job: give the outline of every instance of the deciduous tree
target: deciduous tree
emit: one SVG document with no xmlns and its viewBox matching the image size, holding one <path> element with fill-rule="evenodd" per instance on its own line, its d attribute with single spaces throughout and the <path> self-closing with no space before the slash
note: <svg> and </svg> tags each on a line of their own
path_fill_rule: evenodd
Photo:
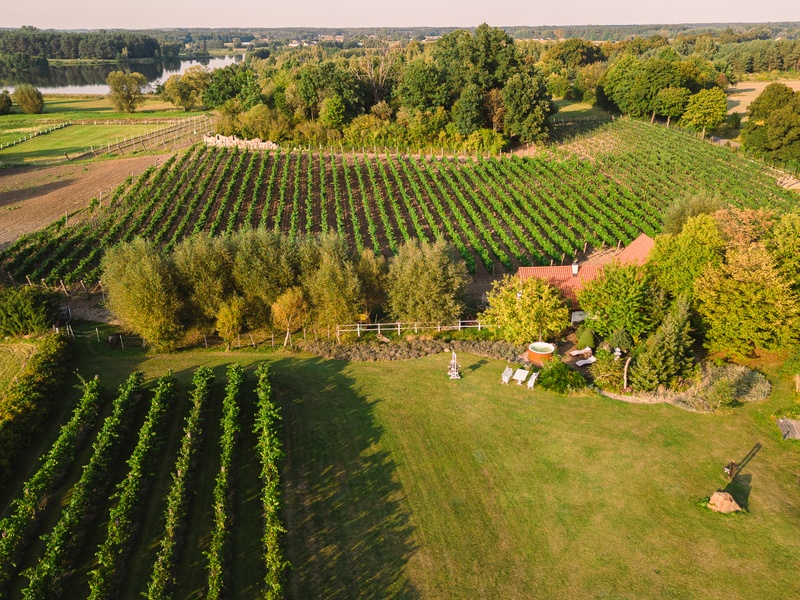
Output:
<svg viewBox="0 0 800 600">
<path fill-rule="evenodd" d="M 164 85 L 163 97 L 174 105 L 182 108 L 186 111 L 193 110 L 202 104 L 203 95 L 210 83 L 210 72 L 202 66 L 198 65 L 190 68 L 181 75 L 176 74 L 168 78 Z"/>
<path fill-rule="evenodd" d="M 153 348 L 160 351 L 174 349 L 183 334 L 183 328 L 179 318 L 181 306 L 173 264 L 152 246 L 140 238 L 132 242 L 120 244 L 108 250 L 103 259 L 103 282 L 109 307 L 128 329 L 138 334 Z"/>
<path fill-rule="evenodd" d="M 303 290 L 299 286 L 295 286 L 282 293 L 273 304 L 271 308 L 272 316 L 272 321 L 275 327 L 287 333 L 284 342 L 284 346 L 288 345 L 291 338 L 291 334 L 301 328 L 307 318 L 308 312 L 308 307 L 304 297 Z"/>
<path fill-rule="evenodd" d="M 480 317 L 487 323 L 496 327 L 495 331 L 498 337 L 518 344 L 551 339 L 569 326 L 570 312 L 558 290 L 542 279 L 532 277 L 524 281 L 516 276 L 507 275 L 501 280 L 496 282 L 488 295 L 489 307 Z"/>
<path fill-rule="evenodd" d="M 718 266 L 710 266 L 697 279 L 694 287 L 696 298 L 700 301 L 698 309 L 706 327 L 706 345 L 711 351 L 747 356 L 755 349 L 774 350 L 791 348 L 796 345 L 800 328 L 800 300 L 791 287 L 790 282 L 780 271 L 764 245 L 757 243 L 747 246 L 733 247 L 728 251 L 725 262 Z"/>
<path fill-rule="evenodd" d="M 30 114 L 37 114 L 42 112 L 44 105 L 43 97 L 40 91 L 30 84 L 21 84 L 17 86 L 13 95 L 13 99 L 23 112 Z"/>
<path fill-rule="evenodd" d="M 702 214 L 689 219 L 678 234 L 664 234 L 657 236 L 654 247 L 649 254 L 647 266 L 654 274 L 658 285 L 675 297 L 683 295 L 691 296 L 695 279 L 703 272 L 708 265 L 719 265 L 723 258 L 726 244 L 712 215 Z"/>
<path fill-rule="evenodd" d="M 108 76 L 106 81 L 110 91 L 109 97 L 113 105 L 118 111 L 130 113 L 135 112 L 136 108 L 141 105 L 144 101 L 143 89 L 147 82 L 146 78 L 141 74 L 135 72 L 128 74 L 122 71 L 113 71 Z"/>
<path fill-rule="evenodd" d="M 12 106 L 12 100 L 7 90 L 4 90 L 0 96 L 0 115 L 5 115 L 10 113 Z"/>
<path fill-rule="evenodd" d="M 440 240 L 432 245 L 412 238 L 403 245 L 390 264 L 388 290 L 388 304 L 392 316 L 399 321 L 450 324 L 458 318 L 463 310 L 462 296 L 469 281 L 467 269 L 465 263 L 451 246 Z"/>
<path fill-rule="evenodd" d="M 716 128 L 724 122 L 727 114 L 727 98 L 724 91 L 718 87 L 701 91 L 691 97 L 683 117 L 683 121 L 693 126 L 702 128 L 702 137 L 705 137 L 706 130 Z"/>
<path fill-rule="evenodd" d="M 659 322 L 663 311 L 662 300 L 644 266 L 613 263 L 605 266 L 600 277 L 589 283 L 579 294 L 580 305 L 588 314 L 591 327 L 603 337 L 608 337 L 619 330 L 626 330 L 637 344 Z"/>
<path fill-rule="evenodd" d="M 547 91 L 545 79 L 539 72 L 531 74 L 516 73 L 507 81 L 502 93 L 505 112 L 505 133 L 510 136 L 517 136 L 522 142 L 542 142 L 548 139 L 549 134 L 546 119 L 557 110 L 552 102 L 552 98 Z"/>
</svg>

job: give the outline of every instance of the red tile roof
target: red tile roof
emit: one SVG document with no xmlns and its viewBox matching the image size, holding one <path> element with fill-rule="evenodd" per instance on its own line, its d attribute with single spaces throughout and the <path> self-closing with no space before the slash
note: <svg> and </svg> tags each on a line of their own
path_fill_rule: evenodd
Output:
<svg viewBox="0 0 800 600">
<path fill-rule="evenodd" d="M 641 265 L 645 263 L 649 254 L 655 243 L 653 239 L 643 233 L 616 255 L 615 259 L 623 263 L 635 263 Z"/>
<path fill-rule="evenodd" d="M 517 274 L 522 281 L 535 277 L 545 280 L 558 289 L 573 309 L 578 309 L 577 292 L 583 289 L 585 284 L 597 278 L 602 271 L 603 265 L 580 265 L 577 276 L 573 276 L 571 266 L 533 267 L 520 267 Z"/>
<path fill-rule="evenodd" d="M 546 280 L 560 291 L 573 310 L 578 308 L 577 292 L 583 289 L 586 283 L 594 280 L 602 273 L 603 265 L 584 264 L 579 266 L 577 277 L 572 275 L 572 266 L 528 267 L 519 267 L 517 274 L 522 281 L 535 277 Z M 613 258 L 623 263 L 635 263 L 640 265 L 644 264 L 654 244 L 654 240 L 645 234 L 642 234 Z"/>
</svg>

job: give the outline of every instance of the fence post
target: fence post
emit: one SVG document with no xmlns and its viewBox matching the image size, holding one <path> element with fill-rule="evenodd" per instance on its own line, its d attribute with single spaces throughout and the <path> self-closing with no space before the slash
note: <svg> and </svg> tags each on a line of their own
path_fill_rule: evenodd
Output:
<svg viewBox="0 0 800 600">
<path fill-rule="evenodd" d="M 397 324 L 397 332 L 399 336 L 401 333 L 401 325 L 399 321 Z"/>
</svg>

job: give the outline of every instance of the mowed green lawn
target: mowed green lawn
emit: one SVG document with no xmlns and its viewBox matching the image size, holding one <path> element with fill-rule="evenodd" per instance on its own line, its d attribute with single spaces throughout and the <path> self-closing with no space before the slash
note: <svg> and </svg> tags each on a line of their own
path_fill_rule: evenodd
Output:
<svg viewBox="0 0 800 600">
<path fill-rule="evenodd" d="M 504 363 L 462 355 L 463 380 L 446 380 L 447 355 L 406 362 L 353 364 L 307 359 L 286 359 L 276 364 L 286 432 L 287 456 L 285 510 L 289 533 L 290 597 L 561 598 L 782 598 L 800 595 L 800 549 L 799 446 L 780 440 L 768 415 L 786 400 L 774 400 L 724 415 L 698 415 L 669 406 L 632 405 L 591 395 L 570 398 L 499 383 Z M 742 472 L 733 492 L 750 513 L 726 518 L 697 505 L 702 498 L 727 485 L 721 468 L 730 460 L 741 460 L 756 443 L 764 445 Z"/>
<path fill-rule="evenodd" d="M 109 143 L 114 144 L 118 141 L 162 129 L 168 125 L 120 124 L 100 125 L 73 125 L 62 128 L 10 147 L 0 151 L 0 162 L 12 164 L 28 163 L 50 159 L 63 159 L 65 153 L 72 158 L 91 149 L 106 148 Z"/>
<path fill-rule="evenodd" d="M 133 113 L 120 113 L 113 106 L 108 98 L 103 96 L 91 97 L 64 95 L 47 96 L 44 99 L 44 108 L 42 114 L 26 114 L 21 112 L 18 106 L 14 105 L 11 114 L 0 117 L 0 144 L 4 144 L 18 139 L 28 134 L 45 129 L 52 125 L 69 121 L 88 120 L 93 121 L 144 120 L 159 118 L 181 118 L 198 113 L 187 113 L 160 99 L 148 96 L 143 104 Z"/>
<path fill-rule="evenodd" d="M 111 389 L 137 367 L 153 378 L 173 368 L 184 390 L 193 370 L 202 363 L 214 367 L 218 377 L 203 448 L 202 471 L 194 496 L 176 598 L 201 598 L 206 575 L 203 554 L 210 530 L 213 481 L 218 467 L 219 410 L 225 365 L 240 361 L 250 374 L 256 362 L 266 359 L 273 364 L 275 394 L 283 412 L 285 462 L 283 475 L 289 598 L 785 598 L 800 595 L 799 483 L 800 445 L 781 441 L 769 415 L 793 401 L 783 382 L 772 400 L 719 415 L 694 414 L 671 407 L 627 404 L 592 395 L 566 397 L 499 383 L 504 362 L 461 355 L 463 380 L 450 382 L 446 376 L 449 354 L 391 363 L 348 363 L 289 353 L 194 351 L 152 357 L 137 349 L 117 350 L 84 339 L 75 366 L 85 378 L 98 373 Z M 257 466 L 252 448 L 253 375 L 249 374 L 242 403 L 242 449 L 237 460 L 232 598 L 255 598 L 260 570 Z M 172 418 L 161 463 L 124 583 L 122 598 L 138 598 L 148 579 L 162 522 L 163 500 L 188 405 L 184 395 Z M 702 498 L 727 485 L 721 469 L 729 460 L 741 460 L 757 442 L 763 446 L 745 468 L 731 492 L 750 509 L 747 514 L 723 517 L 697 505 Z M 69 597 L 85 597 L 87 573 L 105 529 L 105 523 L 95 525 L 68 590 Z M 14 481 L 0 494 L 4 507 L 36 462 L 31 453 Z M 30 566 L 42 547 L 37 541 L 24 566 Z M 44 529 L 53 525 L 58 512 L 49 510 Z M 78 477 L 74 468 L 67 485 Z"/>
</svg>

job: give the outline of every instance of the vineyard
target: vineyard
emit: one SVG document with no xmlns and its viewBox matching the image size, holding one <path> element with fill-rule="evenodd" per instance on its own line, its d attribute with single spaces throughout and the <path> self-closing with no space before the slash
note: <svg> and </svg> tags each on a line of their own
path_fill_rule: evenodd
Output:
<svg viewBox="0 0 800 600">
<path fill-rule="evenodd" d="M 65 597 L 98 598 L 124 597 L 179 598 L 202 592 L 204 597 L 233 597 L 235 586 L 231 580 L 234 541 L 233 520 L 245 499 L 237 499 L 237 452 L 257 453 L 261 462 L 252 468 L 253 481 L 260 482 L 261 522 L 249 522 L 261 544 L 253 559 L 252 587 L 247 597 L 281 598 L 284 563 L 278 538 L 284 530 L 277 517 L 280 489 L 277 464 L 281 454 L 277 423 L 280 417 L 272 399 L 269 368 L 263 362 L 256 371 L 255 395 L 241 365 L 228 366 L 223 400 L 213 389 L 214 374 L 208 366 L 196 369 L 190 391 L 184 394 L 170 372 L 158 379 L 151 391 L 144 386 L 142 373 L 134 372 L 110 399 L 97 378 L 82 382 L 82 396 L 37 469 L 21 486 L 21 493 L 0 515 L 0 596 L 39 599 Z M 212 501 L 206 506 L 194 506 L 205 498 L 196 492 L 201 467 L 208 468 L 207 457 L 220 456 Z M 186 576 L 183 555 L 198 548 L 187 546 L 189 533 L 210 526 L 211 534 L 201 559 L 193 564 L 193 576 Z M 167 430 L 176 430 L 180 412 L 185 412 L 183 436 L 166 435 Z M 70 575 L 87 563 L 95 567 L 77 579 Z M 180 448 L 168 448 L 167 439 L 180 439 Z M 77 482 L 67 475 L 82 466 Z M 197 517 L 213 513 L 213 524 Z M 222 415 L 213 405 L 222 400 Z M 137 571 L 132 588 L 131 580 L 130 570 Z M 213 475 L 206 480 L 213 485 Z"/>
<path fill-rule="evenodd" d="M 521 266 L 565 262 L 586 251 L 628 243 L 642 232 L 652 235 L 659 232 L 664 211 L 677 199 L 705 191 L 715 193 L 737 206 L 769 206 L 782 211 L 797 201 L 795 194 L 776 186 L 776 174 L 762 165 L 678 131 L 631 120 L 618 120 L 579 140 L 535 158 L 506 157 L 475 160 L 399 155 L 336 154 L 306 150 L 257 153 L 196 146 L 118 188 L 109 203 L 75 224 L 58 223 L 45 230 L 18 240 L 0 255 L 0 267 L 14 280 L 97 281 L 103 249 L 141 235 L 168 251 L 184 237 L 204 231 L 218 236 L 242 228 L 268 228 L 294 237 L 331 229 L 346 237 L 353 249 L 369 248 L 389 256 L 408 238 L 446 239 L 457 248 L 472 272 L 495 274 Z"/>
</svg>

